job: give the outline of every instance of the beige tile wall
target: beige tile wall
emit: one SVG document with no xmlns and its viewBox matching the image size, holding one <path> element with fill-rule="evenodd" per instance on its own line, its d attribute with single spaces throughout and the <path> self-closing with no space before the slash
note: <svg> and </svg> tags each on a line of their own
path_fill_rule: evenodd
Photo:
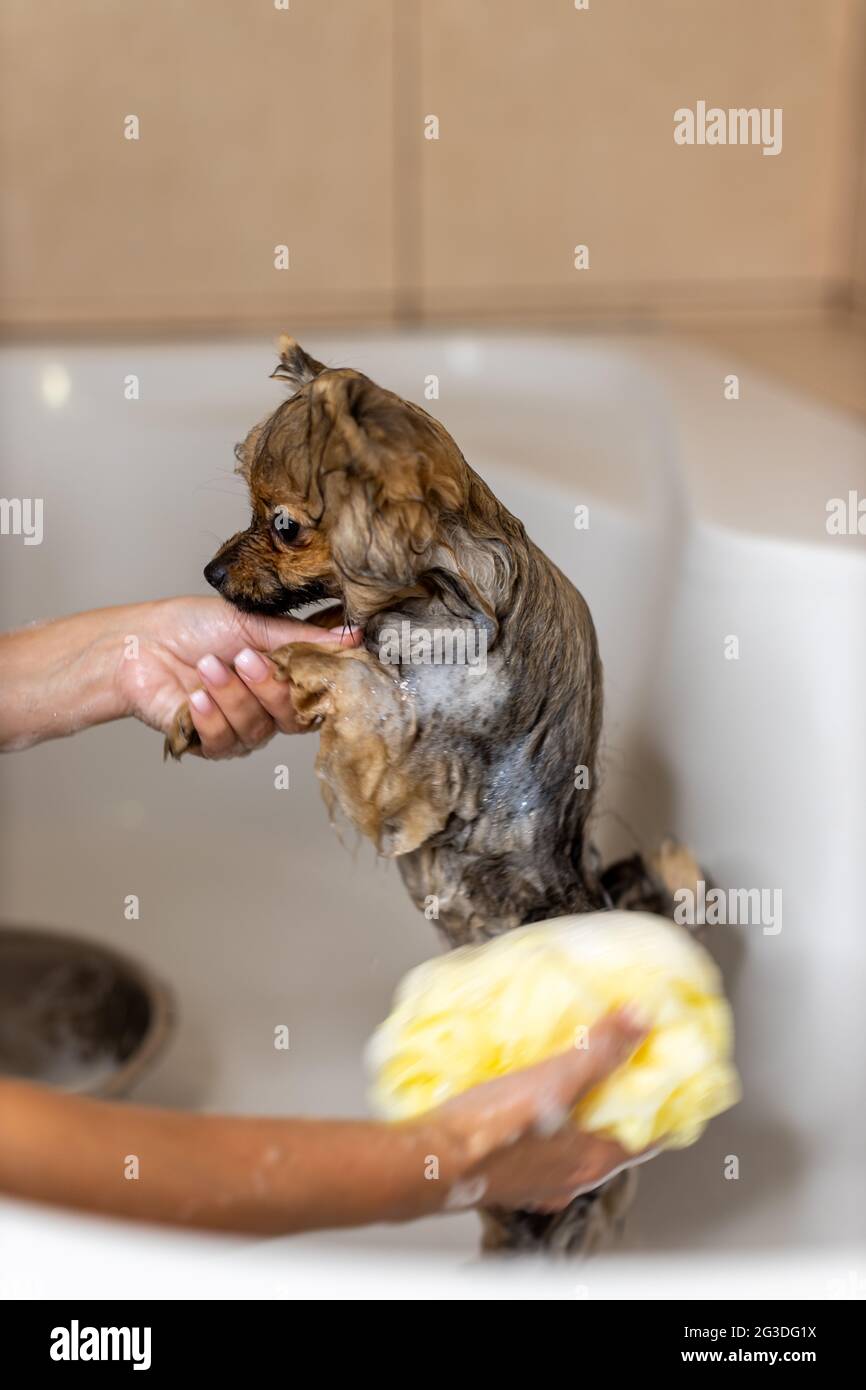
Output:
<svg viewBox="0 0 866 1390">
<path fill-rule="evenodd" d="M 809 305 L 822 300 L 845 275 L 849 246 L 855 97 L 850 42 L 860 0 L 728 0 L 720 4 L 690 0 L 591 0 L 588 12 L 551 0 L 529 8 L 522 0 L 500 0 L 494 7 L 468 5 L 462 0 L 430 0 L 423 4 L 421 106 L 441 117 L 441 139 L 426 145 L 422 171 L 422 302 L 428 311 L 447 314 L 460 307 L 513 309 L 537 304 L 554 313 L 615 304 L 642 309 Z M 677 146 L 673 139 L 673 112 L 702 98 L 708 105 L 783 108 L 783 152 L 771 158 L 752 147 Z M 590 271 L 573 270 L 572 246 L 589 245 Z"/>
<path fill-rule="evenodd" d="M 570 0 L 291 0 L 287 11 L 268 0 L 6 0 L 3 10 L 2 163 L 0 322 L 12 327 L 145 324 L 233 326 L 422 316 L 539 319 L 603 316 L 801 312 L 850 296 L 852 279 L 866 296 L 866 225 L 856 231 L 865 0 L 592 0 L 583 12 Z M 673 140 L 673 111 L 702 99 L 721 106 L 783 107 L 783 152 L 772 159 L 749 147 L 678 147 Z M 140 141 L 123 139 L 123 118 L 134 113 L 142 120 Z M 589 245 L 590 270 L 573 269 L 573 246 Z M 275 270 L 273 247 L 289 244 L 291 269 Z M 423 138 L 427 115 L 440 119 L 440 139 Z"/>
<path fill-rule="evenodd" d="M 198 321 L 219 323 L 269 318 L 281 321 L 331 314 L 352 318 L 390 314 L 394 289 L 392 0 L 293 0 L 289 11 L 277 11 L 268 0 L 4 0 L 4 48 L 2 245 L 6 256 L 0 313 L 6 321 Z M 142 135 L 138 143 L 122 138 L 125 115 L 139 115 Z M 273 247 L 289 245 L 290 270 L 275 270 Z"/>
<path fill-rule="evenodd" d="M 853 299 L 855 307 L 862 313 L 866 313 L 866 158 L 863 159 L 858 211 L 855 227 L 855 236 L 853 254 Z"/>
<path fill-rule="evenodd" d="M 850 26 L 849 70 L 854 93 L 853 125 L 854 135 L 854 171 L 852 180 L 854 207 L 851 222 L 851 248 L 849 260 L 852 269 L 851 284 L 851 303 L 863 321 L 861 327 L 866 328 L 866 0 L 861 0 L 854 6 Z"/>
<path fill-rule="evenodd" d="M 854 305 L 860 315 L 866 315 L 866 162 L 865 160 L 860 199 L 860 209 L 857 225 L 857 241 L 855 247 L 853 294 Z"/>
</svg>

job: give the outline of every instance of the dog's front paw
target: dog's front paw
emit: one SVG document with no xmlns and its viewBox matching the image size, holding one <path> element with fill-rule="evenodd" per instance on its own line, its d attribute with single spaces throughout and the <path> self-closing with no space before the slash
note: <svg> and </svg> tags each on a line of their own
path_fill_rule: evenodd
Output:
<svg viewBox="0 0 866 1390">
<path fill-rule="evenodd" d="M 295 643 L 290 643 L 268 653 L 269 658 L 276 668 L 276 679 L 280 681 L 288 681 L 290 677 L 290 665 L 293 652 L 299 644 Z"/>
<path fill-rule="evenodd" d="M 289 682 L 293 706 L 299 723 L 307 727 L 316 727 L 325 716 L 333 711 L 333 696 L 339 660 L 337 653 L 322 650 L 318 643 L 291 643 L 270 653 L 270 658 L 276 667 L 276 680 Z"/>
<path fill-rule="evenodd" d="M 170 756 L 174 760 L 179 760 L 185 752 L 200 746 L 200 738 L 193 724 L 189 707 L 186 703 L 177 711 L 165 740 L 164 747 L 164 760 Z"/>
</svg>

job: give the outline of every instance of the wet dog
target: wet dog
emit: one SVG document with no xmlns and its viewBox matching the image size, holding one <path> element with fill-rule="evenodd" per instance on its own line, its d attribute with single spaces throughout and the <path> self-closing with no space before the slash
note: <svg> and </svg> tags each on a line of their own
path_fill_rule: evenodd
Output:
<svg viewBox="0 0 866 1390">
<path fill-rule="evenodd" d="M 339 599 L 347 621 L 364 628 L 364 646 L 333 651 L 298 642 L 271 655 L 292 691 L 299 720 L 321 731 L 317 768 L 327 802 L 374 842 L 380 855 L 396 860 L 409 894 L 453 946 L 484 940 L 524 923 L 614 905 L 669 912 L 673 887 L 667 858 L 647 867 L 638 856 L 598 873 L 587 843 L 586 827 L 593 800 L 602 707 L 602 671 L 593 623 L 586 602 L 466 462 L 449 433 L 428 413 L 353 370 L 327 368 L 285 338 L 276 375 L 293 393 L 236 450 L 252 503 L 251 523 L 222 546 L 204 570 L 208 580 L 228 601 L 246 611 L 280 615 L 319 599 Z M 496 1212 L 486 1218 L 488 1247 L 573 1250 L 589 1248 L 626 1202 L 633 1178 L 626 1172 L 556 1215 Z M 185 707 L 168 737 L 168 750 L 178 758 L 197 737 Z"/>
</svg>

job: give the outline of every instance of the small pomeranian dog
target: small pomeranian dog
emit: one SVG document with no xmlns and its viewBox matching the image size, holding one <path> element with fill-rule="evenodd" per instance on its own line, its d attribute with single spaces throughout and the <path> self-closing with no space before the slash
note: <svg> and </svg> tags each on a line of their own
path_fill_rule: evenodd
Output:
<svg viewBox="0 0 866 1390">
<path fill-rule="evenodd" d="M 225 599 L 244 611 L 281 615 L 324 598 L 340 599 L 344 620 L 365 630 L 362 647 L 332 651 L 300 642 L 270 654 L 290 686 L 300 722 L 321 731 L 317 767 L 326 801 L 397 864 L 410 895 L 453 946 L 477 942 L 529 922 L 613 906 L 671 913 L 674 890 L 692 880 L 692 861 L 672 845 L 646 865 L 639 855 L 599 871 L 586 839 L 602 714 L 602 671 L 592 618 L 584 599 L 466 462 L 451 436 L 430 414 L 351 369 L 328 369 L 286 336 L 274 376 L 289 384 L 292 394 L 235 451 L 252 500 L 250 524 L 222 545 L 203 573 Z M 486 1248 L 574 1251 L 595 1247 L 630 1200 L 635 1175 L 626 1171 L 555 1215 L 498 1211 L 485 1214 Z M 186 706 L 179 711 L 166 747 L 177 758 L 197 740 Z"/>
</svg>

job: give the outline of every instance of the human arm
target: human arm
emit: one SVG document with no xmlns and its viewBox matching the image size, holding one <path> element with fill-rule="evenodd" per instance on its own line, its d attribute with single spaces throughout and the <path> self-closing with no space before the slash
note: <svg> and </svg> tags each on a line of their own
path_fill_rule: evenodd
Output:
<svg viewBox="0 0 866 1390">
<path fill-rule="evenodd" d="M 94 610 L 0 635 L 0 751 L 12 751 L 130 715 L 166 734 L 179 707 L 192 696 L 191 713 L 205 757 L 226 757 L 249 751 L 279 731 L 298 732 L 287 684 L 275 680 L 276 672 L 265 653 L 292 641 L 320 641 L 330 645 L 355 645 L 359 635 L 286 618 L 269 619 L 240 613 L 215 597 L 188 597 Z"/>
<path fill-rule="evenodd" d="M 394 1126 L 368 1121 L 211 1116 L 92 1100 L 17 1081 L 0 1080 L 0 1192 L 121 1217 L 215 1230 L 274 1234 L 408 1220 L 464 1205 L 532 1206 L 551 1211 L 565 1205 L 576 1189 L 596 1184 L 627 1158 L 619 1146 L 599 1137 L 581 1134 L 567 1115 L 579 1098 L 629 1057 L 643 1035 L 634 1022 L 619 1013 L 594 1026 L 588 1050 L 575 1049 L 521 1072 L 479 1086 L 413 1122 Z M 551 1134 L 551 1114 L 561 1122 Z"/>
</svg>

